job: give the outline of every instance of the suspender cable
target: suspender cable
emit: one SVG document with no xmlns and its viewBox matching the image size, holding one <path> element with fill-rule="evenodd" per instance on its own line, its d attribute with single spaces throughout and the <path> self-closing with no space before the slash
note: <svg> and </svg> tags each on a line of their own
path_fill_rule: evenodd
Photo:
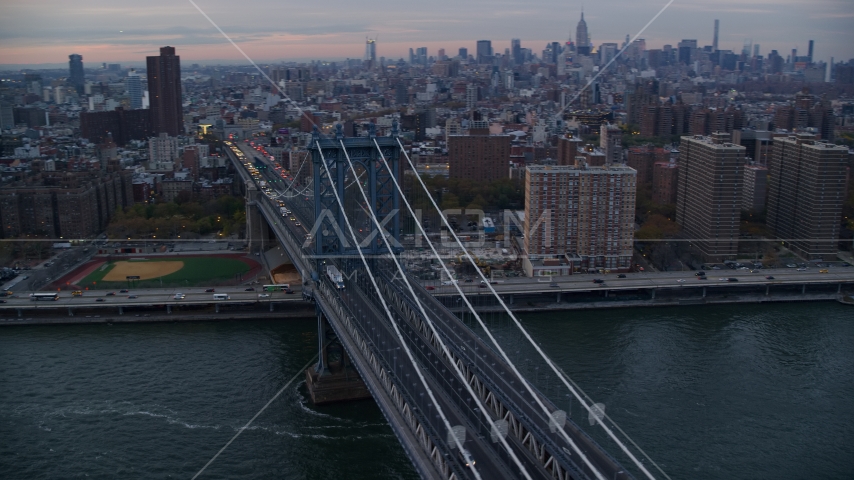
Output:
<svg viewBox="0 0 854 480">
<path fill-rule="evenodd" d="M 602 412 L 598 408 L 594 409 L 583 397 L 576 386 L 568 381 L 568 377 L 564 374 L 542 350 L 529 334 L 492 286 L 481 270 L 477 266 L 468 250 L 462 243 L 457 235 L 448 223 L 420 176 L 416 174 L 418 180 L 434 208 L 440 212 L 440 216 L 459 247 L 463 250 L 463 254 L 474 268 L 484 283 L 528 341 L 589 414 L 592 414 L 591 418 L 599 418 L 598 422 L 607 434 L 645 475 L 651 480 L 655 478 L 646 467 L 625 445 L 602 420 L 600 417 L 605 418 Z M 415 167 L 398 137 L 397 141 L 413 171 L 416 171 Z M 663 474 L 668 478 L 657 464 L 653 461 L 629 438 L 632 444 Z M 487 333 L 509 363 L 509 359 L 486 327 L 482 325 Z"/>
<path fill-rule="evenodd" d="M 436 407 L 438 413 L 448 432 L 453 431 L 450 423 L 436 399 L 417 363 L 410 349 L 406 343 L 394 318 L 385 300 L 382 295 L 378 295 L 384 310 L 389 319 L 397 337 L 401 344 L 409 360 L 415 367 L 415 371 L 419 379 L 431 400 Z M 352 226 L 346 215 L 342 215 L 352 238 L 356 246 L 361 260 L 376 292 L 381 292 L 361 249 L 358 247 L 359 243 Z M 343 202 L 334 186 L 332 177 L 318 140 L 316 144 L 321 157 L 323 167 L 329 180 L 333 187 L 332 189 L 339 207 L 343 214 L 344 208 Z M 461 452 L 466 452 L 457 435 L 450 435 Z M 477 479 L 481 480 L 481 477 L 474 465 L 471 465 L 472 472 Z"/>
<path fill-rule="evenodd" d="M 383 228 L 372 209 L 369 200 L 360 182 L 358 186 L 363 199 L 368 206 L 367 210 L 381 237 L 396 267 L 429 327 L 440 344 L 443 353 L 449 360 L 455 372 L 468 392 L 474 400 L 493 432 L 498 430 L 489 413 L 474 391 L 457 364 L 453 359 L 451 353 L 414 291 L 407 276 L 394 253 Z M 503 436 L 499 436 L 501 443 L 510 455 L 526 479 L 532 480 L 530 476 L 516 455 Z M 342 140 L 339 140 L 351 170 L 356 176 L 356 171 Z M 383 156 L 384 164 L 392 179 L 396 180 Z"/>
<path fill-rule="evenodd" d="M 451 282 L 476 319 L 481 327 L 495 345 L 497 350 L 504 360 L 545 414 L 550 418 L 552 414 L 543 403 L 539 396 L 533 389 L 525 378 L 518 370 L 512 361 L 494 337 L 475 309 L 471 304 L 457 282 Z M 569 436 L 563 428 L 556 429 L 573 450 L 580 456 L 587 467 L 596 474 L 597 478 L 601 480 L 605 480 L 604 476 L 600 473 L 574 441 Z M 428 243 L 435 256 L 439 259 L 443 269 L 450 278 L 451 274 L 441 259 L 433 244 L 425 234 Z M 412 215 L 418 228 L 423 232 L 421 225 L 415 217 L 414 213 L 408 201 L 407 201 L 403 195 L 403 199 L 408 209 Z M 375 139 L 374 141 L 376 146 L 387 169 L 388 169 L 388 164 Z M 391 176 L 397 188 L 400 189 L 397 179 Z M 406 284 L 409 286 L 408 279 Z"/>
</svg>

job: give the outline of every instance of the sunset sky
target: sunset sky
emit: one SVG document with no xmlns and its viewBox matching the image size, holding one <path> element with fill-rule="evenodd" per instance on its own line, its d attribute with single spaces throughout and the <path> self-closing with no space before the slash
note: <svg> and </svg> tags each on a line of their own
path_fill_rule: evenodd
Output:
<svg viewBox="0 0 854 480">
<path fill-rule="evenodd" d="M 471 53 L 477 39 L 491 39 L 496 52 L 502 53 L 512 38 L 520 38 L 523 46 L 539 54 L 548 41 L 565 41 L 573 36 L 583 3 L 552 0 L 519 1 L 493 0 L 415 2 L 408 0 L 393 2 L 328 0 L 322 3 L 263 0 L 195 0 L 199 7 L 256 61 L 362 58 L 366 36 L 378 37 L 377 55 L 394 59 L 407 57 L 409 47 L 427 46 L 429 55 L 436 55 L 438 48 L 445 48 L 448 55 L 456 55 L 458 47 L 468 47 Z M 149 0 L 142 2 L 95 0 L 51 0 L 29 1 L 7 0 L 0 4 L 0 65 L 45 64 L 67 64 L 69 53 L 80 53 L 88 67 L 101 62 L 142 63 L 146 55 L 155 55 L 163 45 L 175 46 L 184 63 L 245 63 L 242 57 L 188 0 Z M 760 44 L 762 56 L 776 48 L 784 57 L 795 47 L 805 56 L 809 39 L 816 41 L 814 58 L 827 61 L 833 56 L 838 61 L 854 57 L 854 7 L 851 0 L 731 0 L 699 1 L 677 0 L 642 34 L 648 48 L 659 48 L 666 43 L 674 45 L 684 38 L 697 39 L 700 45 L 711 45 L 714 18 L 721 20 L 720 48 L 740 52 L 746 38 Z M 634 36 L 668 0 L 601 0 L 584 5 L 585 18 L 595 47 L 604 42 L 622 42 L 627 34 Z"/>
</svg>

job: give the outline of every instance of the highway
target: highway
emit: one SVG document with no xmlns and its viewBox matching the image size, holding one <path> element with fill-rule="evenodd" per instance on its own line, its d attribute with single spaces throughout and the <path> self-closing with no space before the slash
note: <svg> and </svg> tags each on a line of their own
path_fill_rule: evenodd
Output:
<svg viewBox="0 0 854 480">
<path fill-rule="evenodd" d="M 58 300 L 44 300 L 32 301 L 28 292 L 17 292 L 10 296 L 0 296 L 7 303 L 0 303 L 0 309 L 29 308 L 86 307 L 167 305 L 223 303 L 221 304 L 254 302 L 273 303 L 296 301 L 303 301 L 301 285 L 291 285 L 292 295 L 281 291 L 275 292 L 267 292 L 256 286 L 254 291 L 245 291 L 246 286 L 230 287 L 217 287 L 215 292 L 206 292 L 204 287 L 181 289 L 177 288 L 167 289 L 129 289 L 126 293 L 119 290 L 93 290 L 83 291 L 83 296 L 73 297 L 71 291 L 56 292 L 60 295 Z M 228 300 L 214 300 L 214 293 L 230 295 Z M 185 294 L 183 298 L 176 298 L 177 293 Z"/>
</svg>

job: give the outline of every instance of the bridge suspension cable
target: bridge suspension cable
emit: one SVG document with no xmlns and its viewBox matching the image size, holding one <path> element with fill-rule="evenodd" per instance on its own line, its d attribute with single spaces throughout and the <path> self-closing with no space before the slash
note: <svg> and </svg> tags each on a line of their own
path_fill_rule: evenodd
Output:
<svg viewBox="0 0 854 480">
<path fill-rule="evenodd" d="M 410 362 L 415 366 L 414 370 L 436 409 L 448 432 L 452 432 L 453 428 L 428 384 L 409 347 L 405 341 L 397 323 L 382 295 L 377 295 L 400 343 Z M 357 248 L 358 253 L 376 293 L 381 291 L 364 255 L 361 248 Z M 330 183 L 334 183 L 326 161 L 320 143 L 316 141 L 322 164 Z M 359 243 L 349 219 L 346 215 L 343 215 L 347 227 L 354 242 L 358 247 Z M 458 435 L 450 435 L 460 452 L 466 452 Z M 343 202 L 333 184 L 332 190 L 341 211 L 345 211 Z M 478 480 L 482 479 L 476 468 L 475 464 L 471 464 L 471 471 Z"/>
<path fill-rule="evenodd" d="M 406 274 L 393 251 L 383 227 L 370 206 L 370 202 L 360 182 L 358 186 L 363 199 L 369 208 L 366 209 L 370 216 L 397 269 L 430 329 L 439 343 L 444 354 L 449 360 L 456 374 L 469 394 L 474 400 L 490 427 L 491 433 L 499 430 L 488 411 L 474 391 L 457 364 L 453 359 L 454 358 L 423 306 L 411 285 Z M 508 443 L 503 435 L 499 435 L 500 442 L 526 479 L 532 480 L 529 474 Z M 351 171 L 356 174 L 355 166 L 350 158 L 343 141 L 339 139 Z M 387 171 L 391 172 L 389 166 L 377 145 Z M 391 174 L 392 180 L 397 183 L 395 175 Z"/>
<path fill-rule="evenodd" d="M 568 377 L 563 371 L 559 369 L 534 340 L 492 286 L 448 222 L 432 195 L 417 172 L 416 177 L 431 203 L 438 213 L 458 246 L 462 249 L 464 257 L 468 260 L 483 282 L 524 336 L 555 374 L 585 409 L 592 418 L 597 418 L 599 423 L 607 434 L 643 473 L 651 480 L 655 478 L 644 465 L 613 432 L 604 422 L 602 418 L 608 418 L 612 424 L 616 426 L 615 422 L 597 407 L 593 406 L 592 400 L 588 403 L 585 398 L 589 399 L 589 395 L 578 393 L 581 389 L 573 382 L 569 381 Z M 454 285 L 481 326 L 504 358 L 517 374 L 522 378 L 506 354 L 490 331 L 482 321 L 457 284 Z M 657 464 L 621 429 L 617 428 L 666 478 L 670 479 Z M 398 137 L 398 144 L 413 171 L 418 172 Z M 426 234 L 424 235 L 442 267 L 450 275 L 445 265 Z M 525 381 L 526 388 L 531 389 L 527 381 Z"/>
<path fill-rule="evenodd" d="M 497 350 L 502 357 L 547 417 L 551 417 L 553 413 L 544 404 L 539 396 L 533 389 L 528 381 L 521 373 L 499 343 L 456 282 L 451 282 L 461 296 L 467 307 L 471 311 L 481 327 L 494 344 Z M 431 250 L 448 276 L 452 278 L 450 272 L 438 253 L 433 243 L 423 230 L 422 226 L 405 196 L 396 178 L 392 178 L 396 187 L 400 191 L 402 199 L 419 229 L 425 237 Z M 578 446 L 568 435 L 562 427 L 557 429 L 567 443 L 582 459 L 589 469 L 595 473 L 600 480 L 606 480 L 603 476 Z M 388 164 L 375 139 L 374 142 L 387 169 Z M 415 298 L 415 294 L 407 280 L 407 285 Z M 402 144 L 400 144 L 401 150 L 403 150 Z"/>
</svg>

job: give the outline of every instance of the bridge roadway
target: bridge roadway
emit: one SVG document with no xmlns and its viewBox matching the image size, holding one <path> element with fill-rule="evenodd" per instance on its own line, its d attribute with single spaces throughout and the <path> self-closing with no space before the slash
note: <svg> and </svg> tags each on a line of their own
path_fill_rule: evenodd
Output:
<svg viewBox="0 0 854 480">
<path fill-rule="evenodd" d="M 691 272 L 628 273 L 625 278 L 617 278 L 617 274 L 581 274 L 569 276 L 555 277 L 554 282 L 557 286 L 551 286 L 552 282 L 547 279 L 513 278 L 497 281 L 492 285 L 499 294 L 529 294 L 555 292 L 575 292 L 621 290 L 680 289 L 691 289 L 701 287 L 777 286 L 790 285 L 827 285 L 831 284 L 854 285 L 854 267 L 836 267 L 828 269 L 829 273 L 819 273 L 820 269 L 809 269 L 805 271 L 798 271 L 794 269 L 763 269 L 753 272 L 734 270 L 723 270 L 707 271 L 707 280 L 700 280 Z M 430 284 L 434 295 L 457 295 L 456 290 L 453 286 L 424 282 Z M 460 281 L 460 286 L 476 288 L 475 284 Z M 602 279 L 605 283 L 595 284 L 592 279 Z M 730 282 L 727 278 L 737 278 L 738 282 Z M 764 278 L 769 275 L 774 276 L 771 280 Z"/>
<path fill-rule="evenodd" d="M 217 300 L 213 298 L 214 292 L 205 292 L 206 288 L 177 288 L 131 289 L 124 293 L 117 290 L 86 290 L 82 296 L 75 297 L 68 291 L 57 292 L 60 298 L 55 301 L 32 301 L 28 293 L 17 292 L 11 296 L 0 297 L 7 302 L 0 304 L 0 310 L 13 309 L 81 308 L 122 307 L 160 305 L 168 305 L 237 304 L 252 302 L 265 303 L 274 303 L 302 301 L 302 285 L 292 285 L 293 295 L 282 292 L 266 292 L 256 287 L 256 291 L 245 291 L 246 287 L 217 287 L 215 293 L 228 294 L 230 298 L 225 300 Z M 175 299 L 176 292 L 186 295 L 181 299 Z"/>
<path fill-rule="evenodd" d="M 360 261 L 340 270 L 356 275 L 345 277 L 346 289 L 338 290 L 316 272 L 311 245 L 304 240 L 313 223 L 313 209 L 297 203 L 298 199 L 283 199 L 297 221 L 282 218 L 277 200 L 256 191 L 253 200 L 305 280 L 314 278 L 308 291 L 317 302 L 317 306 L 332 327 L 420 474 L 425 478 L 474 478 L 450 440 L 444 423 L 440 422 L 415 375 L 415 368 L 422 372 L 451 424 L 466 426 L 465 447 L 476 462 L 475 467 L 483 478 L 520 478 L 520 474 L 501 445 L 491 442 L 490 429 L 468 394 L 464 393 L 459 379 L 449 371 L 452 362 L 461 367 L 483 403 L 489 406 L 492 420 L 508 420 L 510 433 L 505 438 L 533 478 L 596 478 L 550 427 L 551 419 L 532 405 L 520 388 L 522 383 L 493 351 L 424 289 L 420 289 L 419 297 L 434 314 L 439 334 L 452 349 L 452 358 L 447 358 L 438 348 L 435 337 L 428 332 L 419 312 L 401 305 L 415 305 L 409 295 L 391 282 L 389 274 L 378 275 L 383 298 L 390 304 L 407 343 L 418 358 L 418 366 L 410 363 L 379 304 L 378 295 L 368 283 Z M 632 478 L 609 455 L 570 421 L 563 429 L 608 478 Z M 240 144 L 246 163 L 251 162 L 255 154 Z M 478 357 L 468 354 L 465 345 L 474 345 Z M 270 171 L 257 175 L 255 189 L 261 177 L 271 179 Z M 245 165 L 233 153 L 231 157 L 239 169 Z M 545 397 L 539 396 L 553 413 L 556 409 Z M 384 260 L 372 259 L 375 265 Z"/>
</svg>

